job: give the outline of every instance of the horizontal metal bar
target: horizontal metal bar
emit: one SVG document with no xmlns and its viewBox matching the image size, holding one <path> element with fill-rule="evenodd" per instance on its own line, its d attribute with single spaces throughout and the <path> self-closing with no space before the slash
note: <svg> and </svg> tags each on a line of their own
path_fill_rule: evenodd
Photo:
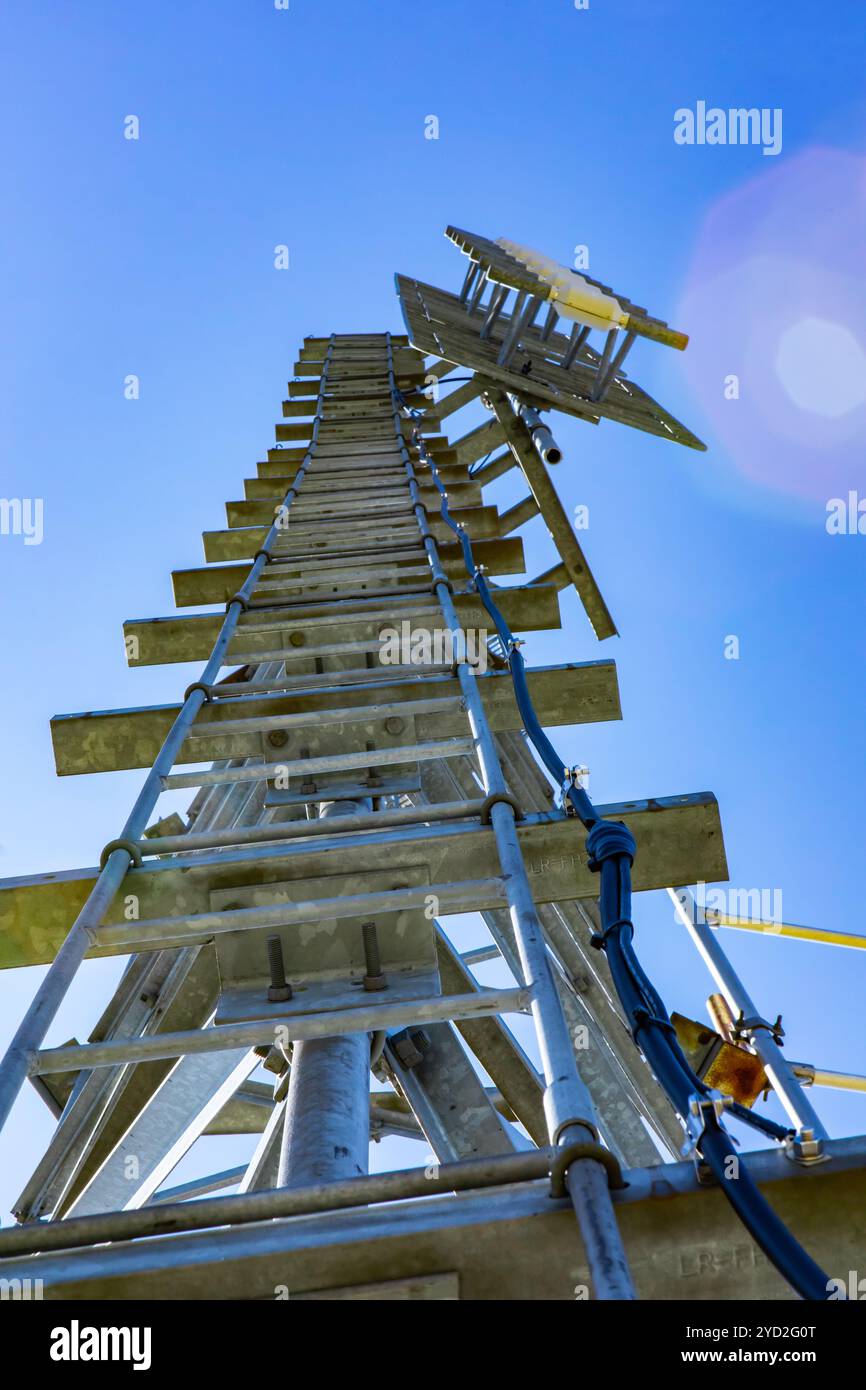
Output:
<svg viewBox="0 0 866 1390">
<path fill-rule="evenodd" d="M 338 566 L 328 567 L 315 560 L 306 569 L 293 577 L 262 579 L 253 591 L 256 595 L 271 591 L 281 593 L 305 587 L 317 582 L 321 584 L 336 584 L 342 581 L 350 581 L 356 584 L 359 578 L 366 580 L 381 580 L 423 577 L 430 574 L 429 566 L 422 564 L 400 565 L 396 563 L 362 565 L 357 561 L 347 567 L 344 561 Z"/>
<path fill-rule="evenodd" d="M 416 579 L 412 585 L 397 585 L 393 581 L 390 585 L 369 589 L 330 587 L 327 579 L 317 586 L 314 570 L 310 577 L 304 577 L 304 583 L 293 585 L 294 592 L 285 591 L 287 596 L 282 598 L 282 591 L 263 595 L 259 602 L 253 601 L 248 604 L 248 612 L 285 612 L 302 605 L 326 603 L 331 607 L 340 602 L 368 598 L 400 598 L 424 595 L 430 593 L 430 583 L 421 583 Z M 281 624 L 276 624 L 274 630 L 280 630 Z"/>
<path fill-rule="evenodd" d="M 92 931 L 95 946 L 117 947 L 139 950 L 155 949 L 164 945 L 190 944 L 208 940 L 220 933 L 274 926 L 281 927 L 403 911 L 427 907 L 431 897 L 437 901 L 439 915 L 471 910 L 477 902 L 505 904 L 506 897 L 502 878 L 496 877 L 382 890 L 307 901 L 282 902 L 260 907 L 232 909 L 97 926 Z"/>
<path fill-rule="evenodd" d="M 231 654 L 222 661 L 221 669 L 233 666 L 254 666 L 274 661 L 308 659 L 323 656 L 349 655 L 367 653 L 378 654 L 382 645 L 379 640 L 368 639 L 364 640 L 327 643 L 314 646 L 279 648 L 268 651 L 256 651 Z"/>
<path fill-rule="evenodd" d="M 241 1182 L 247 1170 L 248 1164 L 204 1177 L 155 1193 L 149 1200 L 145 1208 L 169 1204 L 208 1194 Z"/>
<path fill-rule="evenodd" d="M 142 855 L 155 855 L 181 853 L 198 849 L 270 842 L 353 831 L 374 830 L 396 825 L 407 825 L 479 816 L 486 802 L 482 799 L 405 807 L 342 816 L 336 818 L 230 827 L 224 830 L 147 838 L 139 842 Z M 315 799 L 334 799 L 330 788 L 326 787 L 315 794 Z M 365 794 L 370 795 L 375 789 L 365 788 Z"/>
<path fill-rule="evenodd" d="M 276 807 L 287 805 L 309 805 L 321 803 L 325 794 L 328 801 L 365 799 L 372 796 L 377 798 L 398 796 L 418 792 L 418 779 L 383 778 L 377 780 L 375 786 L 367 782 L 347 783 L 329 783 L 325 791 L 314 788 L 311 792 L 276 791 L 269 794 L 271 798 L 266 804 Z"/>
<path fill-rule="evenodd" d="M 705 914 L 707 924 L 712 928 L 720 927 L 733 928 L 775 937 L 855 949 L 866 949 L 866 935 L 811 927 L 765 921 L 720 913 L 707 907 Z"/>
<path fill-rule="evenodd" d="M 499 946 L 495 944 L 491 944 L 471 949 L 460 954 L 460 960 L 467 965 L 474 965 L 500 958 L 501 954 Z"/>
<path fill-rule="evenodd" d="M 290 1042 L 402 1027 L 412 1024 L 527 1012 L 531 1003 L 531 990 L 524 988 L 482 991 L 473 994 L 411 1000 L 392 1004 L 366 1005 L 306 1015 L 292 1015 L 186 1031 L 47 1049 L 33 1056 L 29 1073 L 43 1075 L 208 1053 L 273 1043 L 275 1032 Z"/>
<path fill-rule="evenodd" d="M 404 1169 L 305 1188 L 285 1188 L 165 1206 L 154 1204 L 136 1210 L 108 1213 L 47 1223 L 41 1222 L 0 1230 L 0 1259 L 41 1251 L 69 1249 L 145 1236 L 156 1236 L 264 1221 L 342 1209 L 536 1180 L 548 1177 L 555 1152 L 546 1148 L 484 1158 L 476 1158 L 419 1169 Z"/>
<path fill-rule="evenodd" d="M 866 1092 L 866 1076 L 819 1068 L 807 1063 L 790 1062 L 789 1067 L 803 1086 L 817 1086 L 854 1092 Z"/>
<path fill-rule="evenodd" d="M 393 715 L 404 717 L 420 714 L 433 714 L 458 709 L 461 704 L 461 696 L 445 696 L 403 702 L 397 701 L 365 706 L 353 706 L 291 714 L 256 717 L 253 713 L 247 718 L 216 721 L 192 726 L 188 738 L 204 737 L 211 738 L 216 731 L 221 735 L 280 729 L 316 727 L 337 723 L 377 722 Z"/>
<path fill-rule="evenodd" d="M 272 780 L 277 777 L 303 776 L 307 774 L 392 765 L 468 755 L 474 752 L 473 738 L 453 738 L 393 748 L 381 748 L 284 761 L 169 775 L 162 778 L 162 785 L 165 790 L 253 780 Z"/>
</svg>

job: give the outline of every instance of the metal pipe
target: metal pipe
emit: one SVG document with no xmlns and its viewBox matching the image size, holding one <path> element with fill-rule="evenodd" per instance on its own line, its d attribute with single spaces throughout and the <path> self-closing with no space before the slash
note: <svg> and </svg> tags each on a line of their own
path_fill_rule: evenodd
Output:
<svg viewBox="0 0 866 1390">
<path fill-rule="evenodd" d="M 544 424 L 536 410 L 522 402 L 515 393 L 506 393 L 508 401 L 512 409 L 528 430 L 534 447 L 543 463 L 549 465 L 558 464 L 562 459 L 562 452 L 548 426 Z"/>
<path fill-rule="evenodd" d="M 512 356 L 519 346 L 520 340 L 525 331 L 531 326 L 540 305 L 543 301 L 539 296 L 529 295 L 526 301 L 525 306 L 519 314 L 516 306 L 509 329 L 497 359 L 497 365 L 507 367 Z"/>
<path fill-rule="evenodd" d="M 591 396 L 594 401 L 603 399 L 611 382 L 628 354 L 636 339 L 636 334 L 632 332 L 627 332 L 615 355 L 609 364 L 606 370 L 602 371 L 602 364 L 599 364 L 597 380 Z"/>
<path fill-rule="evenodd" d="M 142 842 L 142 853 L 148 855 L 163 855 L 210 848 L 272 842 L 333 833 L 331 829 L 320 821 L 293 821 L 199 833 L 191 832 L 175 836 L 152 837 Z M 342 813 L 340 832 L 371 830 L 397 825 L 409 825 L 479 816 L 485 804 L 483 799 L 396 808 L 388 811 L 372 812 L 355 812 L 351 808 L 359 803 L 351 798 L 340 803 L 349 809 Z"/>
<path fill-rule="evenodd" d="M 370 1042 L 368 1032 L 353 1033 L 294 1043 L 279 1165 L 278 1186 L 282 1188 L 302 1188 L 318 1184 L 330 1184 L 365 1175 L 368 1171 Z"/>
<path fill-rule="evenodd" d="M 509 291 L 507 286 L 500 285 L 493 292 L 486 314 L 479 331 L 479 338 L 487 339 L 495 323 L 499 317 L 507 299 Z"/>
<path fill-rule="evenodd" d="M 459 299 L 461 303 L 465 303 L 469 292 L 476 275 L 480 269 L 480 265 L 478 261 L 472 261 L 467 269 L 462 287 L 459 294 Z"/>
<path fill-rule="evenodd" d="M 604 345 L 603 352 L 597 364 L 596 373 L 596 379 L 591 394 L 591 399 L 596 400 L 602 383 L 605 379 L 610 366 L 611 356 L 618 333 L 618 329 L 614 327 L 607 332 Z"/>
<path fill-rule="evenodd" d="M 570 369 L 579 352 L 589 335 L 590 328 L 577 321 L 573 324 L 568 347 L 561 363 L 562 369 Z"/>
<path fill-rule="evenodd" d="M 719 913 L 713 909 L 705 913 L 708 924 L 713 927 L 725 927 L 755 932 L 776 937 L 860 950 L 866 949 L 866 935 L 774 922 L 770 922 Z"/>
<path fill-rule="evenodd" d="M 166 775 L 163 779 L 164 789 L 171 789 L 206 786 L 225 782 L 268 781 L 279 775 L 286 777 L 323 772 L 366 769 L 373 763 L 378 767 L 433 760 L 445 757 L 460 756 L 472 750 L 466 739 L 453 737 L 444 739 L 377 749 L 374 757 L 368 749 L 347 753 L 315 756 L 307 759 L 288 759 L 282 762 L 254 764 L 223 770 L 212 770 Z"/>
<path fill-rule="evenodd" d="M 424 1023 L 466 1019 L 510 1012 L 525 1012 L 531 1001 L 527 988 L 512 988 L 367 1005 L 303 1015 L 280 1014 L 275 1011 L 272 1017 L 236 1024 L 217 1025 L 199 1030 L 150 1035 L 48 1049 L 37 1054 L 30 1062 L 31 1073 L 40 1075 L 171 1058 L 246 1047 L 253 1048 L 273 1041 L 275 1027 L 279 1027 L 289 1042 L 343 1035 L 350 1031 L 373 1031 Z"/>
<path fill-rule="evenodd" d="M 0 1259 L 42 1251 L 72 1249 L 106 1242 L 180 1233 L 256 1222 L 538 1180 L 548 1176 L 554 1155 L 552 1149 L 538 1149 L 438 1165 L 435 1169 L 405 1169 L 300 1189 L 285 1188 L 164 1205 L 155 1203 L 133 1211 L 111 1212 L 47 1224 L 41 1222 L 0 1230 Z"/>
<path fill-rule="evenodd" d="M 471 949 L 461 953 L 460 958 L 465 964 L 470 966 L 475 965 L 499 958 L 501 954 L 499 946 L 494 943 L 490 945 Z"/>
<path fill-rule="evenodd" d="M 830 1137 L 821 1120 L 805 1095 L 780 1047 L 766 1026 L 748 1026 L 750 1020 L 760 1020 L 759 1011 L 708 925 L 704 911 L 686 888 L 668 888 L 668 892 L 679 919 L 686 929 L 736 1019 L 745 1019 L 745 1026 L 740 1025 L 752 1048 L 764 1064 L 767 1075 L 788 1116 L 804 1137 L 819 1145 Z"/>
<path fill-rule="evenodd" d="M 471 316 L 474 313 L 482 298 L 488 282 L 485 270 L 485 272 L 479 274 L 469 297 L 468 306 L 468 311 Z"/>
<path fill-rule="evenodd" d="M 361 706 L 354 706 L 261 716 L 254 715 L 233 719 L 221 719 L 198 725 L 190 732 L 192 738 L 296 728 L 306 728 L 326 726 L 333 723 L 362 723 L 383 720 L 395 715 L 406 716 L 447 713 L 459 709 L 460 696 L 446 694 L 408 701 L 389 701 Z"/>
<path fill-rule="evenodd" d="M 558 310 L 555 304 L 550 305 L 540 336 L 543 342 L 547 342 L 552 334 L 558 319 Z"/>
<path fill-rule="evenodd" d="M 790 1062 L 790 1066 L 802 1085 L 823 1087 L 854 1092 L 866 1092 L 866 1076 L 822 1069 L 809 1064 Z"/>
</svg>

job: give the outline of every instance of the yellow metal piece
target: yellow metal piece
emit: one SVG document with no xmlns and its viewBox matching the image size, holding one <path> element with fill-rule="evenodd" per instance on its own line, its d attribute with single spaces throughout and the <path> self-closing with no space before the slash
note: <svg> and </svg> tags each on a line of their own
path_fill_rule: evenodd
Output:
<svg viewBox="0 0 866 1390">
<path fill-rule="evenodd" d="M 562 316 L 574 319 L 590 327 L 605 329 L 628 326 L 629 316 L 614 296 L 606 294 L 576 272 L 533 249 L 500 237 L 497 244 L 533 271 L 548 288 L 548 302 L 555 304 L 557 310 Z"/>
<path fill-rule="evenodd" d="M 608 294 L 576 271 L 529 247 L 500 236 L 496 244 L 532 271 L 548 288 L 548 302 L 554 304 L 560 316 L 577 321 L 591 328 L 606 329 L 621 328 L 681 350 L 688 345 L 688 335 L 637 314 L 629 314 L 614 295 Z"/>
<path fill-rule="evenodd" d="M 723 914 L 706 908 L 705 918 L 708 925 L 712 927 L 727 927 L 829 945 L 858 949 L 866 949 L 866 936 L 850 933 L 838 932 L 796 925 L 762 921 Z"/>
<path fill-rule="evenodd" d="M 809 1077 L 812 1085 L 855 1092 L 866 1092 L 866 1076 L 845 1073 L 815 1068 L 809 1068 Z"/>
<path fill-rule="evenodd" d="M 750 1109 L 758 1096 L 770 1086 L 762 1062 L 756 1055 L 742 1047 L 730 1043 L 708 1026 L 673 1012 L 670 1016 L 680 1045 L 693 1071 L 709 1086 L 732 1098 Z"/>
</svg>

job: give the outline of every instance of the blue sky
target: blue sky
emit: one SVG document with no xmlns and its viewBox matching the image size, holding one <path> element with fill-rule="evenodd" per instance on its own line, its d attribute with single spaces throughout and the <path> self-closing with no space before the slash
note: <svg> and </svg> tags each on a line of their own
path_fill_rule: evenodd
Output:
<svg viewBox="0 0 866 1390">
<path fill-rule="evenodd" d="M 568 263 L 578 243 L 590 247 L 590 272 L 692 335 L 686 356 L 641 343 L 631 359 L 632 374 L 709 443 L 703 455 L 607 423 L 597 430 L 560 416 L 555 427 L 566 457 L 554 476 L 566 506 L 588 505 L 591 525 L 581 539 L 622 636 L 598 645 L 573 595 L 563 595 L 563 631 L 531 636 L 529 663 L 616 657 L 624 722 L 559 731 L 564 755 L 589 765 L 598 802 L 712 789 L 720 801 L 733 884 L 781 889 L 787 920 L 861 931 L 864 535 L 827 535 L 826 501 L 866 493 L 864 233 L 866 118 L 862 16 L 856 5 L 775 4 L 604 3 L 441 3 L 434 7 L 293 0 L 286 12 L 266 1 L 70 5 L 47 0 L 6 15 L 2 95 L 8 213 L 3 228 L 2 497 L 44 500 L 43 543 L 0 534 L 4 654 L 0 875 L 11 876 L 93 863 L 125 818 L 142 774 L 56 779 L 47 724 L 52 714 L 176 699 L 193 669 L 125 669 L 122 620 L 171 613 L 170 569 L 201 562 L 201 530 L 223 525 L 224 509 L 268 446 L 303 335 L 401 328 L 392 277 L 397 270 L 456 287 L 464 263 L 441 233 L 447 222 L 529 243 Z M 866 1073 L 861 1014 L 866 954 L 729 934 L 723 940 L 765 1013 L 784 1013 L 792 1058 Z M 661 894 L 637 898 L 638 948 L 671 1007 L 701 1018 L 709 981 Z M 782 110 L 782 150 L 674 143 L 674 112 L 697 105 Z M 47 1113 L 30 1093 L 21 1100 L 0 1183 L 3 1214 L 51 1133 Z M 85 1037 L 120 968 L 105 962 L 87 966 L 50 1038 Z M 834 1134 L 862 1131 L 866 1099 L 817 1091 L 814 1097 Z M 9 1037 L 39 972 L 0 978 L 0 1035 Z M 553 562 L 539 522 L 525 530 L 530 576 Z M 124 399 L 124 378 L 140 377 L 140 399 Z M 140 139 L 123 139 L 126 116 L 139 117 Z M 513 477 L 494 496 L 503 506 L 517 496 Z M 273 268 L 278 244 L 289 246 L 290 269 Z M 723 657 L 728 635 L 740 638 L 739 661 Z M 423 138 L 428 115 L 439 117 L 439 140 Z M 737 375 L 740 397 L 726 400 L 723 381 Z M 211 1143 L 213 1167 L 236 1160 Z"/>
</svg>

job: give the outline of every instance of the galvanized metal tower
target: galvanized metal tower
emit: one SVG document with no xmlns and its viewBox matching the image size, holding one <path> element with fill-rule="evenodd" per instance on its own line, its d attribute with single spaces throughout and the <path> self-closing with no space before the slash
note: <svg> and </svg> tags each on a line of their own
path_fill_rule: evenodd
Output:
<svg viewBox="0 0 866 1390">
<path fill-rule="evenodd" d="M 812 1298 L 822 1272 L 784 1236 L 752 1179 L 725 1184 L 725 1112 L 774 1086 L 791 1118 L 790 1130 L 757 1121 L 781 1146 L 750 1159 L 751 1174 L 816 1257 L 845 1265 L 863 1191 L 863 1141 L 830 1142 L 780 1047 L 781 1029 L 760 1017 L 701 913 L 682 889 L 677 904 L 719 987 L 715 1030 L 668 1018 L 631 950 L 630 887 L 651 890 L 728 877 L 718 806 L 707 792 L 593 808 L 577 771 L 561 764 L 543 728 L 620 717 L 615 669 L 610 660 L 525 669 L 515 636 L 559 625 L 558 591 L 573 584 L 600 639 L 616 629 L 547 470 L 562 454 L 539 412 L 556 408 L 593 423 L 611 419 L 697 449 L 702 443 L 624 374 L 625 356 L 640 337 L 683 349 L 686 338 L 612 290 L 518 245 L 448 229 L 470 263 L 459 295 L 398 276 L 407 332 L 305 339 L 273 447 L 228 513 L 228 529 L 204 534 L 206 567 L 174 572 L 177 607 L 220 609 L 126 624 L 130 665 L 204 660 L 202 675 L 175 705 L 62 716 L 51 722 L 58 773 L 148 769 L 129 818 L 96 867 L 0 883 L 1 965 L 52 963 L 0 1071 L 0 1119 L 28 1077 L 59 1117 L 52 1141 L 16 1205 L 21 1227 L 0 1233 L 0 1276 L 43 1278 L 46 1298 L 571 1298 L 584 1287 L 598 1297 L 786 1297 L 787 1284 Z M 42 1048 L 46 1032 L 84 956 L 129 954 L 128 969 L 87 1043 Z M 199 1137 L 215 1133 L 260 1135 L 250 1163 L 174 1190 L 165 1184 Z M 492 579 L 524 571 L 519 526 L 540 512 L 562 561 L 529 583 L 501 586 Z M 437 1163 L 369 1176 L 369 1141 L 390 1133 L 427 1140 Z M 448 916 L 478 911 L 490 933 L 488 945 L 462 955 L 447 937 Z M 501 516 L 481 491 L 511 468 L 522 471 L 530 493 Z M 452 444 L 439 430 L 445 418 L 480 397 L 491 419 Z M 154 818 L 163 790 L 197 789 L 187 817 Z M 497 957 L 514 977 L 504 988 L 479 987 L 472 968 Z M 520 1012 L 533 1019 L 540 1071 L 506 1023 Z M 684 1140 L 704 1161 L 678 1158 Z M 455 365 L 468 372 L 444 392 Z"/>
</svg>

